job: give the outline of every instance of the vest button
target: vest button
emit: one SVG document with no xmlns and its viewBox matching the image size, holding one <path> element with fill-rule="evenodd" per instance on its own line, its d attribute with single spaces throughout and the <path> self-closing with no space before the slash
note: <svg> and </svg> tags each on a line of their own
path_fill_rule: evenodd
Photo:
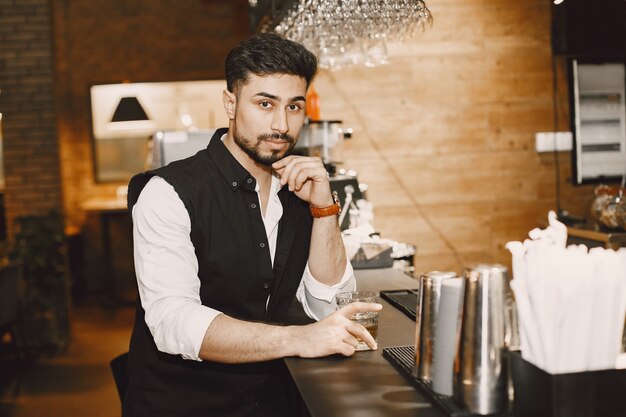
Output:
<svg viewBox="0 0 626 417">
<path fill-rule="evenodd" d="M 248 178 L 247 181 L 248 184 L 252 184 L 253 180 L 250 178 Z"/>
<path fill-rule="evenodd" d="M 254 209 L 258 206 L 254 203 L 253 203 L 249 206 L 253 209 Z"/>
<path fill-rule="evenodd" d="M 268 283 L 264 283 L 263 285 L 264 289 L 268 289 L 269 288 L 269 284 Z"/>
<path fill-rule="evenodd" d="M 266 243 L 263 242 L 259 243 L 259 246 L 262 248 L 266 247 L 265 246 L 265 244 Z"/>
<path fill-rule="evenodd" d="M 235 181 L 233 181 L 232 184 L 233 187 L 235 187 L 239 184 Z"/>
</svg>

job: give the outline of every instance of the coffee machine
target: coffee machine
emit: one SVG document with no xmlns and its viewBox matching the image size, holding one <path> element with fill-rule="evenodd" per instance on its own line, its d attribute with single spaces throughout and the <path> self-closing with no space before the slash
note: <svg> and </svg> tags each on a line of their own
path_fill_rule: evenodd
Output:
<svg viewBox="0 0 626 417">
<path fill-rule="evenodd" d="M 338 164 L 342 163 L 342 145 L 344 140 L 352 138 L 352 128 L 342 128 L 342 120 L 307 120 L 303 127 L 298 141 L 292 152 L 299 155 L 314 156 L 321 158 L 327 170 L 331 176 L 335 174 Z"/>
<path fill-rule="evenodd" d="M 299 140 L 292 151 L 293 154 L 318 157 L 322 160 L 330 178 L 331 189 L 336 192 L 342 206 L 342 214 L 340 218 L 341 229 L 344 230 L 350 227 L 350 211 L 358 200 L 365 198 L 356 176 L 356 172 L 337 168 L 343 161 L 342 146 L 344 141 L 352 137 L 352 128 L 342 128 L 342 120 L 313 120 L 307 119 L 300 134 Z"/>
</svg>

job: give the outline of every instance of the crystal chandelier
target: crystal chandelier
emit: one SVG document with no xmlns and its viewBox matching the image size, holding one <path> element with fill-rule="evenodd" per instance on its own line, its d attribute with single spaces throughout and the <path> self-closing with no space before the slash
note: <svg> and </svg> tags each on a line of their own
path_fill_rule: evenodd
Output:
<svg viewBox="0 0 626 417">
<path fill-rule="evenodd" d="M 265 32 L 273 31 L 302 44 L 317 55 L 320 67 L 334 69 L 349 65 L 362 65 L 373 67 L 388 63 L 387 42 L 405 41 L 423 30 L 432 23 L 432 16 L 424 1 L 420 0 L 296 0 L 283 5 L 282 9 L 273 11 L 271 18 L 264 23 L 261 30 Z"/>
</svg>

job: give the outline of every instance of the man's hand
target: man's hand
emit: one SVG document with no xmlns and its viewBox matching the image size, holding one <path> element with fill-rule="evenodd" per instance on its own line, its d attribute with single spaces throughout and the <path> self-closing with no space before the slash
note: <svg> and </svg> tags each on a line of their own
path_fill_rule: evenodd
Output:
<svg viewBox="0 0 626 417">
<path fill-rule="evenodd" d="M 319 322 L 304 326 L 294 326 L 290 328 L 295 338 L 297 356 L 308 358 L 322 357 L 334 354 L 341 354 L 345 356 L 353 355 L 358 344 L 357 338 L 361 339 L 373 350 L 377 350 L 377 345 L 371 334 L 361 325 L 348 319 L 358 312 L 379 312 L 382 308 L 382 304 L 355 302 L 336 311 Z"/>
<path fill-rule="evenodd" d="M 317 207 L 326 207 L 333 204 L 328 175 L 320 158 L 299 156 L 288 156 L 274 163 L 272 167 L 280 177 L 281 185 L 288 185 L 289 189 L 295 193 L 299 198 Z"/>
</svg>

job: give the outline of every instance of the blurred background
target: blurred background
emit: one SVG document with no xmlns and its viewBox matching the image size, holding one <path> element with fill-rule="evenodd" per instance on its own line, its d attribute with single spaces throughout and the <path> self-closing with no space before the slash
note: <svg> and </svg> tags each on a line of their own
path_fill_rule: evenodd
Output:
<svg viewBox="0 0 626 417">
<path fill-rule="evenodd" d="M 0 367 L 0 416 L 119 415 L 119 403 L 108 362 L 127 349 L 136 298 L 130 217 L 125 210 L 125 187 L 131 175 L 150 167 L 156 131 L 191 132 L 225 125 L 221 105 L 224 56 L 235 44 L 272 23 L 296 1 L 194 0 L 175 2 L 160 0 L 0 0 L 0 158 L 2 197 L 3 276 L 20 276 L 19 297 L 3 286 L 1 308 L 18 312 L 3 328 Z M 512 240 L 523 240 L 531 228 L 546 225 L 548 209 L 556 210 L 570 225 L 587 224 L 596 186 L 604 182 L 619 187 L 626 164 L 624 144 L 624 2 L 569 0 L 557 5 L 548 0 L 443 0 L 426 2 L 433 20 L 402 40 L 389 39 L 376 47 L 378 61 L 370 65 L 327 58 L 313 85 L 319 97 L 319 120 L 340 121 L 341 133 L 340 156 L 331 162 L 366 186 L 367 198 L 373 208 L 372 225 L 381 236 L 414 246 L 413 271 L 456 270 L 477 262 L 512 263 L 504 244 Z M 622 83 L 596 100 L 600 109 L 617 108 L 617 136 L 595 151 L 601 162 L 616 157 L 619 172 L 595 172 L 578 179 L 584 157 L 579 114 L 575 114 L 579 81 L 573 77 L 578 64 L 621 64 Z M 134 98 L 143 112 L 139 125 L 113 125 L 116 112 L 125 97 Z M 571 132 L 558 147 L 555 132 Z M 624 231 L 616 225 L 613 235 Z"/>
</svg>

